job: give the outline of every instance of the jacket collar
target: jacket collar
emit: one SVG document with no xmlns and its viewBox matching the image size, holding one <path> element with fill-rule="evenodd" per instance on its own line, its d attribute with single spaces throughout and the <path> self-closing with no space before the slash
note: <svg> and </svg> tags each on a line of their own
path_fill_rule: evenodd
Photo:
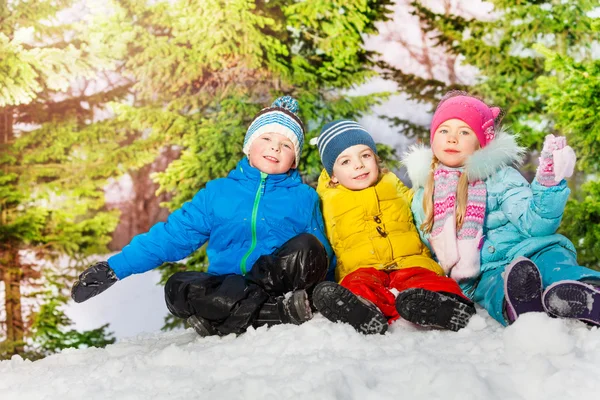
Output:
<svg viewBox="0 0 600 400">
<path fill-rule="evenodd" d="M 526 151 L 525 147 L 520 147 L 516 141 L 517 135 L 510 134 L 506 129 L 501 128 L 497 133 L 493 141 L 485 147 L 472 154 L 467 160 L 465 165 L 470 182 L 486 179 L 499 170 L 514 163 L 520 163 Z M 402 156 L 402 163 L 406 166 L 408 175 L 414 188 L 423 187 L 427 180 L 428 175 L 430 171 L 433 154 L 431 148 L 421 145 L 414 145 Z"/>
<path fill-rule="evenodd" d="M 247 183 L 251 185 L 255 185 L 259 183 L 261 179 L 261 171 L 250 165 L 248 158 L 246 157 L 239 161 L 235 169 L 229 173 L 228 178 L 236 180 L 242 183 Z M 290 169 L 287 173 L 279 174 L 268 174 L 265 183 L 267 189 L 272 186 L 283 187 L 292 187 L 302 184 L 302 179 L 297 169 Z"/>
</svg>

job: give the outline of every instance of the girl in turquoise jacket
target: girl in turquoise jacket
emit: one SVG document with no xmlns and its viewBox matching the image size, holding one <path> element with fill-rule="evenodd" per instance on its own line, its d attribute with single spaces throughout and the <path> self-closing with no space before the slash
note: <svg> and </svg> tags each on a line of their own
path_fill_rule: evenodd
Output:
<svg viewBox="0 0 600 400">
<path fill-rule="evenodd" d="M 486 309 L 492 317 L 504 325 L 514 322 L 519 315 L 528 312 L 546 312 L 552 316 L 577 319 L 600 326 L 600 272 L 577 265 L 575 247 L 565 236 L 556 233 L 570 192 L 564 178 L 572 175 L 576 156 L 563 137 L 546 136 L 535 179 L 530 185 L 512 165 L 520 161 L 525 150 L 516 144 L 515 138 L 495 126 L 500 110 L 464 93 L 452 91 L 443 98 L 434 114 L 430 129 L 431 148 L 415 147 L 403 159 L 416 192 L 412 204 L 412 210 L 421 235 L 449 276 L 458 281 L 467 295 Z"/>
</svg>

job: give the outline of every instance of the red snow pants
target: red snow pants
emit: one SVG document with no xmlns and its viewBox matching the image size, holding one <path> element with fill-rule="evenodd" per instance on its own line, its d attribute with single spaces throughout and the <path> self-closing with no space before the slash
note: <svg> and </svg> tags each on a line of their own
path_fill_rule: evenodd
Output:
<svg viewBox="0 0 600 400">
<path fill-rule="evenodd" d="M 388 324 L 400 318 L 395 306 L 395 295 L 389 290 L 393 288 L 401 292 L 407 289 L 414 288 L 420 288 L 435 292 L 445 292 L 459 295 L 470 301 L 463 293 L 457 282 L 448 277 L 438 275 L 434 272 L 421 267 L 406 268 L 389 272 L 371 267 L 358 269 L 344 277 L 340 284 L 355 294 L 364 298 L 374 303 L 388 319 Z"/>
</svg>

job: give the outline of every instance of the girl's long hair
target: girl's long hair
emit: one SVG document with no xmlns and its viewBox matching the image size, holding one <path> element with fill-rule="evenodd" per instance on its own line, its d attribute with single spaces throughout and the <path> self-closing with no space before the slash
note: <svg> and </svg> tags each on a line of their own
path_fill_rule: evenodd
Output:
<svg viewBox="0 0 600 400">
<path fill-rule="evenodd" d="M 423 232 L 431 233 L 434 221 L 434 209 L 433 205 L 434 189 L 434 173 L 439 165 L 439 161 L 434 154 L 432 159 L 430 169 L 427 180 L 424 187 L 423 206 L 425 217 L 424 221 L 420 227 Z M 462 227 L 464 220 L 468 198 L 468 175 L 466 170 L 463 170 L 458 182 L 456 198 L 456 229 L 457 231 Z"/>
</svg>

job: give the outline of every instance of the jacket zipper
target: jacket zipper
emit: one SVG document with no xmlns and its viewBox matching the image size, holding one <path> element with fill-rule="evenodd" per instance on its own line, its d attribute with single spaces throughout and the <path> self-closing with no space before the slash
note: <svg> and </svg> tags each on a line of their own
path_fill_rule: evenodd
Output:
<svg viewBox="0 0 600 400">
<path fill-rule="evenodd" d="M 244 275 L 247 273 L 246 264 L 248 258 L 254 250 L 256 246 L 256 221 L 259 203 L 263 193 L 265 186 L 265 182 L 268 174 L 261 172 L 261 181 L 256 193 L 253 207 L 251 225 L 252 240 L 250 248 L 244 256 L 241 261 L 240 268 L 241 274 Z"/>
</svg>

